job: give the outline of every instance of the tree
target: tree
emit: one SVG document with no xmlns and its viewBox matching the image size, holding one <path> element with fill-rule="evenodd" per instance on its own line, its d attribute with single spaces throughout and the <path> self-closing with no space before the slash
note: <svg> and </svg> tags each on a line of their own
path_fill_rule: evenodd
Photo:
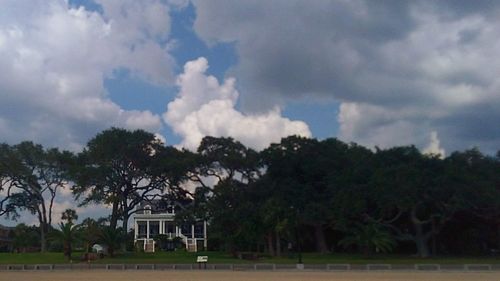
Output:
<svg viewBox="0 0 500 281">
<path fill-rule="evenodd" d="M 211 186 L 203 179 L 213 178 L 207 182 L 213 182 L 217 183 L 232 180 L 238 181 L 247 184 L 256 180 L 261 176 L 260 167 L 260 162 L 259 154 L 252 149 L 246 147 L 239 142 L 231 138 L 220 137 L 218 138 L 208 136 L 203 138 L 201 143 L 197 150 L 198 155 L 193 155 L 195 165 L 189 173 L 190 179 L 204 188 L 210 190 Z"/>
<path fill-rule="evenodd" d="M 72 256 L 73 246 L 76 242 L 80 240 L 80 231 L 79 226 L 75 225 L 70 221 L 65 223 L 61 222 L 59 225 L 59 229 L 54 229 L 49 235 L 49 239 L 63 243 L 63 252 L 64 256 L 68 258 L 68 262 L 72 260 Z"/>
<path fill-rule="evenodd" d="M 18 252 L 26 252 L 30 249 L 40 248 L 40 232 L 38 227 L 34 226 L 28 226 L 23 223 L 17 225 L 14 229 L 13 234 L 14 234 L 13 239 L 14 248 Z"/>
<path fill-rule="evenodd" d="M 387 253 L 392 251 L 395 247 L 397 243 L 388 230 L 387 230 L 380 224 L 373 222 L 366 223 L 357 223 L 352 227 L 345 230 L 348 235 L 338 242 L 338 244 L 344 247 L 348 247 L 352 245 L 356 245 L 364 254 L 368 256 L 376 252 Z"/>
<path fill-rule="evenodd" d="M 194 200 L 187 211 L 191 213 L 191 218 L 209 218 L 209 224 L 211 237 L 220 237 L 226 249 L 233 253 L 242 249 L 247 250 L 256 244 L 257 228 L 259 224 L 256 220 L 255 202 L 250 191 L 252 185 L 260 176 L 260 165 L 258 153 L 231 138 L 204 137 L 196 153 L 186 152 L 186 176 L 196 187 L 195 192 L 190 194 Z"/>
<path fill-rule="evenodd" d="M 7 197 L 3 199 L 6 206 L 4 209 L 11 218 L 16 219 L 19 215 L 18 211 L 27 211 L 37 216 L 40 226 L 41 252 L 46 251 L 46 235 L 52 223 L 52 210 L 58 189 L 63 188 L 67 183 L 67 169 L 73 155 L 69 152 L 65 151 L 61 152 L 57 149 L 45 149 L 40 145 L 33 144 L 32 142 L 23 142 L 15 146 L 2 145 L 0 149 L 0 170 L 2 182 L 7 184 Z"/>
<path fill-rule="evenodd" d="M 292 215 L 303 224 L 310 226 L 313 230 L 317 252 L 325 253 L 329 251 L 326 241 L 325 228 L 332 219 L 332 210 L 331 205 L 336 189 L 336 184 L 329 183 L 329 178 L 332 170 L 341 169 L 348 146 L 338 140 L 330 139 L 320 142 L 316 140 L 295 136 L 291 136 L 281 140 L 280 144 L 273 144 L 262 153 L 267 169 L 266 175 L 269 179 L 274 194 L 270 195 L 278 202 L 282 202 L 287 205 L 282 212 Z"/>
<path fill-rule="evenodd" d="M 82 238 L 84 245 L 85 253 L 88 254 L 91 249 L 92 246 L 99 241 L 100 237 L 101 229 L 104 225 L 102 220 L 98 221 L 95 220 L 91 218 L 87 218 L 83 220 L 83 221 L 79 226 Z"/>
<path fill-rule="evenodd" d="M 500 176 L 499 170 L 500 166 L 500 153 L 495 157 L 482 154 L 478 149 L 475 148 L 460 152 L 454 152 L 444 160 L 446 168 L 447 183 L 451 186 L 460 194 L 460 203 L 458 211 L 465 215 L 472 217 L 476 221 L 482 221 L 490 222 L 497 230 L 497 234 L 496 245 L 489 246 L 500 249 Z M 479 243 L 484 245 L 486 241 Z M 476 230 L 479 227 L 475 226 Z"/>
<path fill-rule="evenodd" d="M 113 128 L 102 132 L 88 142 L 87 146 L 79 156 L 79 164 L 73 171 L 73 175 L 76 185 L 72 188 L 77 199 L 82 199 L 82 205 L 93 203 L 104 203 L 112 206 L 110 225 L 112 229 L 116 229 L 118 220 L 122 220 L 122 228 L 125 232 L 128 228 L 128 221 L 131 215 L 138 210 L 134 209 L 143 201 L 147 201 L 157 197 L 163 192 L 166 187 L 163 178 L 155 174 L 155 163 L 160 151 L 164 149 L 163 143 L 152 134 L 142 130 L 128 131 L 124 129 Z"/>
<path fill-rule="evenodd" d="M 400 239 L 413 241 L 416 245 L 418 257 L 426 257 L 430 256 L 429 242 L 432 237 L 440 232 L 444 226 L 463 205 L 463 190 L 449 179 L 456 173 L 450 172 L 442 159 L 431 155 L 423 155 L 413 146 L 399 147 L 384 150 L 379 150 L 376 155 L 378 167 L 373 175 L 372 187 L 375 192 L 371 194 L 377 202 L 380 212 L 388 214 L 393 213 L 398 220 L 403 215 L 408 216 L 406 221 L 398 223 L 394 219 L 385 225 L 392 227 Z"/>
<path fill-rule="evenodd" d="M 9 176 L 11 168 L 3 163 L 9 163 L 13 159 L 13 155 L 12 150 L 10 146 L 6 144 L 0 144 L 0 194 L 5 194 L 2 196 L 0 195 L 0 216 L 5 215 L 11 214 L 15 214 L 16 210 L 15 206 L 8 204 L 10 197 L 16 186 L 16 182 L 15 179 Z"/>
<path fill-rule="evenodd" d="M 110 226 L 104 226 L 100 228 L 99 237 L 99 241 L 104 244 L 108 246 L 108 252 L 111 257 L 115 257 L 115 251 L 119 249 L 126 235 L 126 233 L 120 228 L 116 228 L 116 229 Z"/>
<path fill-rule="evenodd" d="M 68 222 L 66 223 L 72 223 L 78 219 L 78 216 L 75 210 L 73 209 L 67 209 L 62 213 L 61 220 Z"/>
</svg>

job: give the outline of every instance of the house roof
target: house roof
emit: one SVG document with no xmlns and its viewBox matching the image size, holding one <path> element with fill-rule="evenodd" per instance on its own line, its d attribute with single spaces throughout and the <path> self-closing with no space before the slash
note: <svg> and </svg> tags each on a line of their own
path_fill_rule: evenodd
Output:
<svg viewBox="0 0 500 281">
<path fill-rule="evenodd" d="M 158 199 L 154 199 L 156 200 L 145 201 L 141 202 L 137 208 L 138 210 L 143 209 L 147 206 L 150 206 L 152 215 L 153 214 L 158 213 L 162 213 L 166 211 L 168 207 L 173 206 L 174 206 L 175 210 L 177 211 L 183 209 L 193 201 L 191 200 L 180 200 Z"/>
<path fill-rule="evenodd" d="M 14 227 L 11 227 L 0 225 L 0 241 L 3 242 L 8 242 L 12 241 L 11 237 L 9 237 L 9 235 L 14 229 Z"/>
<path fill-rule="evenodd" d="M 15 228 L 13 227 L 5 226 L 1 224 L 0 225 L 0 229 L 5 230 L 12 230 Z"/>
</svg>

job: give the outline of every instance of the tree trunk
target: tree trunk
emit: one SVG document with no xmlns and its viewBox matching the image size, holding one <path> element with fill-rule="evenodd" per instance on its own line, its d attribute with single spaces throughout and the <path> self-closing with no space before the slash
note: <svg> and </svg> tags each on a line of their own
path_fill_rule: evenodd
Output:
<svg viewBox="0 0 500 281">
<path fill-rule="evenodd" d="M 415 237 L 415 241 L 417 249 L 417 255 L 422 258 L 428 258 L 430 254 L 428 245 L 428 241 L 430 236 L 428 234 L 424 234 L 423 229 L 423 225 L 421 224 L 415 224 L 415 228 L 416 232 Z"/>
<path fill-rule="evenodd" d="M 280 235 L 278 231 L 276 231 L 276 256 L 279 257 L 281 256 L 281 243 L 280 239 L 281 241 Z"/>
<path fill-rule="evenodd" d="M 68 261 L 71 261 L 72 249 L 72 245 L 68 242 L 64 242 L 64 255 L 67 257 Z"/>
<path fill-rule="evenodd" d="M 316 248 L 317 252 L 322 253 L 329 253 L 328 248 L 327 246 L 323 228 L 324 227 L 320 224 L 316 224 L 312 227 L 314 227 L 314 232 L 316 243 Z"/>
<path fill-rule="evenodd" d="M 118 200 L 115 199 L 113 202 L 112 206 L 112 210 L 110 222 L 110 226 L 112 229 L 116 229 L 118 218 Z"/>
<path fill-rule="evenodd" d="M 38 220 L 39 220 L 40 236 L 40 244 L 41 250 L 40 248 L 41 253 L 45 253 L 47 249 L 47 238 L 46 236 L 48 231 L 48 227 L 46 213 L 45 205 L 44 204 L 40 204 L 37 208 Z M 42 198 L 42 203 L 43 201 L 43 196 Z"/>
<path fill-rule="evenodd" d="M 497 225 L 497 250 L 500 250 L 500 222 L 498 222 Z"/>
<path fill-rule="evenodd" d="M 362 246 L 362 250 L 365 257 L 369 257 L 372 256 L 372 249 L 369 244 L 365 244 L 367 245 Z"/>
<path fill-rule="evenodd" d="M 413 225 L 415 229 L 415 233 L 414 240 L 416 244 L 417 251 L 417 255 L 422 258 L 429 257 L 430 253 L 428 243 L 429 238 L 430 238 L 433 231 L 432 230 L 425 234 L 423 229 L 425 224 L 430 222 L 430 220 L 424 221 L 420 220 L 417 216 L 417 208 L 419 204 L 417 204 L 410 210 L 410 218 Z"/>
<path fill-rule="evenodd" d="M 275 255 L 274 247 L 273 242 L 273 237 L 272 233 L 269 233 L 266 237 L 267 241 L 268 249 L 270 255 L 274 257 Z"/>
<path fill-rule="evenodd" d="M 438 255 L 437 254 L 437 243 L 436 238 L 437 240 L 436 234 L 437 232 L 435 220 L 433 218 L 432 223 L 432 229 L 431 240 L 432 250 L 431 254 L 434 256 Z"/>
<path fill-rule="evenodd" d="M 128 225 L 129 215 L 127 214 L 123 214 L 123 219 L 122 226 L 123 230 L 122 230 L 124 234 L 123 241 L 121 247 L 122 252 L 126 252 L 126 248 L 128 231 Z"/>
<path fill-rule="evenodd" d="M 123 217 L 122 227 L 125 234 L 126 233 L 128 232 L 127 227 L 128 229 L 128 225 L 129 215 L 128 214 L 124 214 Z"/>
<path fill-rule="evenodd" d="M 46 252 L 47 245 L 46 240 L 46 229 L 45 224 L 41 223 L 40 224 L 40 239 L 41 245 L 40 243 L 41 248 L 40 250 L 42 254 Z"/>
</svg>

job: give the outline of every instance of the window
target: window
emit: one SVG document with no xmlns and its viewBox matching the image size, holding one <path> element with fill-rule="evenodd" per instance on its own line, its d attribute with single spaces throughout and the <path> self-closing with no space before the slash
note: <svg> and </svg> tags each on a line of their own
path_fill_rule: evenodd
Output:
<svg viewBox="0 0 500 281">
<path fill-rule="evenodd" d="M 191 225 L 187 224 L 182 224 L 181 227 L 181 233 L 186 236 L 190 237 L 191 235 Z"/>
<path fill-rule="evenodd" d="M 150 221 L 150 238 L 154 238 L 155 236 L 159 234 L 159 221 Z"/>
<path fill-rule="evenodd" d="M 138 221 L 140 222 L 137 222 L 138 228 L 138 238 L 146 238 L 147 234 L 147 222 L 142 221 Z"/>
<path fill-rule="evenodd" d="M 144 208 L 144 214 L 151 214 L 151 206 L 150 205 L 146 205 Z"/>
<path fill-rule="evenodd" d="M 203 238 L 204 236 L 204 227 L 203 223 L 198 223 L 196 224 L 195 224 L 194 228 L 194 232 L 195 238 Z"/>
<path fill-rule="evenodd" d="M 165 233 L 175 233 L 175 228 L 174 224 L 170 223 L 166 222 L 168 223 L 165 223 Z"/>
</svg>

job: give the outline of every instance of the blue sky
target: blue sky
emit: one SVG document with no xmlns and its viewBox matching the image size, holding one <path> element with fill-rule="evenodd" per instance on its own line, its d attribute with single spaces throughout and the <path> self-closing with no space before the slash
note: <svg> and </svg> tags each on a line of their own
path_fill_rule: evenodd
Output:
<svg viewBox="0 0 500 281">
<path fill-rule="evenodd" d="M 29 139 L 45 146 L 80 151 L 91 137 L 112 126 L 150 131 L 165 139 L 168 144 L 195 150 L 203 136 L 230 136 L 257 150 L 292 134 L 320 138 L 335 137 L 346 142 L 355 142 L 371 148 L 414 144 L 424 152 L 447 155 L 454 151 L 475 147 L 493 155 L 500 147 L 500 84 L 497 77 L 500 72 L 500 2 L 485 0 L 472 1 L 432 0 L 410 1 L 388 0 L 330 1 L 278 0 L 272 1 L 182 0 L 18 0 L 2 3 L 0 14 L 0 141 L 13 144 Z M 58 208 L 75 204 L 64 196 L 58 203 Z"/>
</svg>

